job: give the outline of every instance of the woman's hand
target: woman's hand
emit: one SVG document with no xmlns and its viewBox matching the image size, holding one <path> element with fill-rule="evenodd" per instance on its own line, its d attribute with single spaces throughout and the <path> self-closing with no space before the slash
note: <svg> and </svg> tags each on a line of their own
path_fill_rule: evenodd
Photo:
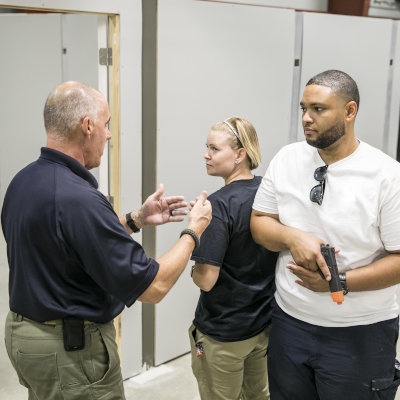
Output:
<svg viewBox="0 0 400 400">
<path fill-rule="evenodd" d="M 211 222 L 212 216 L 212 207 L 210 202 L 207 198 L 207 192 L 203 191 L 200 196 L 196 198 L 196 202 L 191 202 L 189 221 L 188 228 L 194 231 L 200 237 L 201 235 Z"/>
</svg>

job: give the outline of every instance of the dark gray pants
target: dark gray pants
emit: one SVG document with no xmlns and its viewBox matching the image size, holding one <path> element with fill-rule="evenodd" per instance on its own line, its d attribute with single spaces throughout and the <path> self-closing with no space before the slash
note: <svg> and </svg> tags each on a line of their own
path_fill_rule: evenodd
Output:
<svg viewBox="0 0 400 400">
<path fill-rule="evenodd" d="M 85 349 L 68 353 L 64 349 L 62 331 L 62 320 L 56 320 L 56 325 L 46 325 L 25 320 L 20 316 L 10 311 L 6 319 L 5 330 L 6 347 L 10 359 L 18 375 L 20 383 L 29 390 L 29 400 L 125 400 L 122 377 L 113 321 L 106 324 L 91 324 L 85 325 Z"/>
<path fill-rule="evenodd" d="M 395 367 L 396 345 L 399 327 L 398 318 L 371 324 L 346 327 L 323 327 L 306 323 L 286 314 L 274 300 L 268 357 L 271 400 L 394 400 L 400 379 L 395 379 Z"/>
</svg>

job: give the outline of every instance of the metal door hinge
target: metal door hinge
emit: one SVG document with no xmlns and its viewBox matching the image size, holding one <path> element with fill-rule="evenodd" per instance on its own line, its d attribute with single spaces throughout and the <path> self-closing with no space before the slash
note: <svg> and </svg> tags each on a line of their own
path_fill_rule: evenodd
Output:
<svg viewBox="0 0 400 400">
<path fill-rule="evenodd" d="M 100 65 L 104 65 L 108 66 L 113 64 L 112 61 L 112 48 L 100 48 L 99 51 L 99 61 Z"/>
<path fill-rule="evenodd" d="M 106 196 L 106 198 L 111 205 L 114 210 L 114 197 L 112 196 Z"/>
</svg>

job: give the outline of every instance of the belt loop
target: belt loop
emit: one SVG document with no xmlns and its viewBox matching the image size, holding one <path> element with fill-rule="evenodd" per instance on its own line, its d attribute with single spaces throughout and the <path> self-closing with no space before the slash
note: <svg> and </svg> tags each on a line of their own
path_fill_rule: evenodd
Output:
<svg viewBox="0 0 400 400">
<path fill-rule="evenodd" d="M 15 319 L 17 322 L 21 322 L 23 321 L 23 317 L 21 315 L 17 314 L 15 314 Z"/>
</svg>

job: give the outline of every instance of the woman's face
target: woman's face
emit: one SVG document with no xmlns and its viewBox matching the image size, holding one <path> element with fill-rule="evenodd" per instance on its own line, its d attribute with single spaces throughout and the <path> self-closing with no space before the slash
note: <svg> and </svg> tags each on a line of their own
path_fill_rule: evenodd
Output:
<svg viewBox="0 0 400 400">
<path fill-rule="evenodd" d="M 237 156 L 236 152 L 231 147 L 228 140 L 230 136 L 227 132 L 221 131 L 210 131 L 208 135 L 206 145 L 207 147 L 207 151 L 204 156 L 206 163 L 207 173 L 212 176 L 226 177 L 230 175 L 234 169 Z"/>
</svg>

